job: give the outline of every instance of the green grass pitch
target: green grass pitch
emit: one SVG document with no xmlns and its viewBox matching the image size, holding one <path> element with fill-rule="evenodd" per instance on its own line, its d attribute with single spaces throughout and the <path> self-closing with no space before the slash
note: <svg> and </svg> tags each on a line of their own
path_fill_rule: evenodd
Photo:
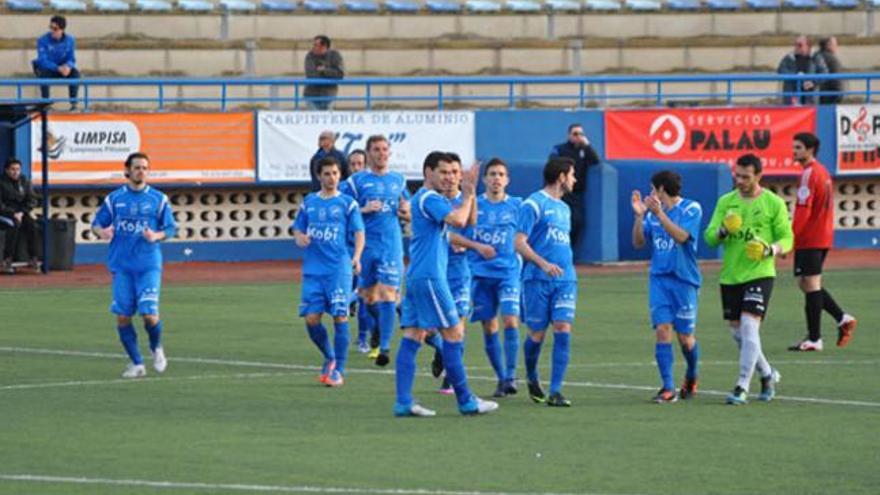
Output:
<svg viewBox="0 0 880 495">
<path fill-rule="evenodd" d="M 720 313 L 716 273 L 706 273 L 697 333 L 704 349 L 699 396 L 691 401 L 659 406 L 648 401 L 658 387 L 644 273 L 582 277 L 570 368 L 565 390 L 575 407 L 559 410 L 533 404 L 523 395 L 502 399 L 497 414 L 469 419 L 458 416 L 452 398 L 434 393 L 439 383 L 427 374 L 431 352 L 423 347 L 415 393 L 423 404 L 439 412 L 433 419 L 392 419 L 393 371 L 379 369 L 353 350 L 346 385 L 340 389 L 325 389 L 316 382 L 318 357 L 295 313 L 299 289 L 295 284 L 166 286 L 162 293 L 169 370 L 134 382 L 118 379 L 125 364 L 108 309 L 109 287 L 0 291 L 0 494 L 369 493 L 441 495 L 506 493 L 661 494 L 876 494 L 880 489 L 880 469 L 876 466 L 880 439 L 880 343 L 876 270 L 827 272 L 824 282 L 844 308 L 859 317 L 860 327 L 848 349 L 836 349 L 833 322 L 824 315 L 825 352 L 805 354 L 784 351 L 804 333 L 803 299 L 789 273 L 780 273 L 762 335 L 766 355 L 783 374 L 777 401 L 736 407 L 723 405 L 723 395 L 735 384 L 737 353 Z M 488 397 L 494 389 L 479 330 L 471 325 L 465 356 L 475 393 Z M 542 354 L 542 378 L 549 378 L 549 345 Z M 676 382 L 682 379 L 683 361 L 676 348 Z M 141 348 L 147 345 L 138 323 Z"/>
</svg>

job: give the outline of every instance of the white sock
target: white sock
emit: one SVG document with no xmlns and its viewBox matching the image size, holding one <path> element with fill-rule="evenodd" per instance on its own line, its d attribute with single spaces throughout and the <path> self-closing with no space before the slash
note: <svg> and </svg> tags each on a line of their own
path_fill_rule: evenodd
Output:
<svg viewBox="0 0 880 495">
<path fill-rule="evenodd" d="M 772 372 L 772 368 L 768 361 L 763 353 L 761 348 L 756 363 L 756 369 L 762 378 L 770 376 Z M 729 327 L 730 333 L 738 348 L 741 350 L 742 346 L 742 339 L 739 327 Z"/>
<path fill-rule="evenodd" d="M 741 339 L 741 343 L 739 363 L 739 375 L 736 385 L 747 391 L 754 373 L 756 365 L 760 367 L 759 372 L 764 376 L 764 371 L 769 368 L 769 364 L 763 356 L 759 332 L 760 320 L 754 317 L 746 315 L 741 315 L 739 332 Z M 763 366 L 758 362 L 763 357 Z"/>
<path fill-rule="evenodd" d="M 729 327 L 730 333 L 737 346 L 738 350 L 742 348 L 742 339 L 740 333 L 739 327 Z"/>
</svg>

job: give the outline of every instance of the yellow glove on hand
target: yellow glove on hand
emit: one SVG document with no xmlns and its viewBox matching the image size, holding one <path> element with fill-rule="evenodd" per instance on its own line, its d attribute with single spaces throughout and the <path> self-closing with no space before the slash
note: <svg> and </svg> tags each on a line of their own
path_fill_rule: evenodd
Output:
<svg viewBox="0 0 880 495">
<path fill-rule="evenodd" d="M 755 239 L 748 241 L 745 248 L 746 256 L 753 261 L 760 261 L 772 255 L 773 251 L 771 246 L 765 241 L 759 238 L 755 238 Z"/>
<path fill-rule="evenodd" d="M 722 223 L 724 228 L 728 234 L 735 234 L 741 229 L 743 221 L 741 216 L 734 211 L 729 211 L 724 218 Z"/>
</svg>

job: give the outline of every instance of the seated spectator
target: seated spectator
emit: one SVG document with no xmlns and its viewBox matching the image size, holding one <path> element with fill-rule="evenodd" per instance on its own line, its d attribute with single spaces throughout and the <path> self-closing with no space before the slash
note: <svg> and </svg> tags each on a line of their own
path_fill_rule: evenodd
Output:
<svg viewBox="0 0 880 495">
<path fill-rule="evenodd" d="M 777 70 L 777 74 L 809 74 L 826 73 L 827 69 L 824 64 L 824 60 L 819 57 L 814 58 L 811 54 L 811 44 L 807 36 L 801 35 L 796 38 L 794 50 L 784 56 L 780 62 Z M 818 86 L 817 81 L 804 80 L 800 81 L 794 80 L 787 80 L 783 82 L 783 90 L 782 103 L 786 105 L 799 104 L 815 104 L 815 92 Z M 800 91 L 800 98 L 797 97 Z"/>
<path fill-rule="evenodd" d="M 306 56 L 305 61 L 305 72 L 306 78 L 325 79 L 342 79 L 344 75 L 344 64 L 341 54 L 336 50 L 331 49 L 331 39 L 324 35 L 314 37 L 312 48 Z M 304 95 L 310 107 L 317 110 L 326 110 L 332 108 L 333 101 L 338 92 L 338 85 L 306 85 Z"/>
<path fill-rule="evenodd" d="M 814 54 L 814 58 L 819 59 L 826 66 L 828 74 L 836 74 L 842 71 L 842 65 L 837 55 L 839 45 L 835 36 L 820 39 L 819 44 L 819 50 Z M 823 80 L 819 85 L 820 91 L 824 93 L 833 93 L 820 95 L 819 100 L 820 104 L 836 104 L 841 102 L 844 81 L 839 80 Z"/>
<path fill-rule="evenodd" d="M 4 172 L 0 179 L 0 227 L 5 235 L 5 246 L 3 250 L 2 269 L 7 272 L 12 271 L 12 264 L 16 259 L 19 239 L 23 237 L 26 243 L 27 257 L 30 261 L 30 265 L 35 269 L 40 265 L 37 256 L 37 231 L 35 222 L 30 214 L 31 210 L 36 203 L 30 182 L 22 173 L 22 166 L 20 161 L 11 157 L 4 166 Z"/>
<path fill-rule="evenodd" d="M 336 159 L 340 166 L 341 175 L 339 180 L 344 180 L 350 175 L 348 163 L 345 154 L 336 148 L 335 149 L 336 135 L 333 131 L 325 130 L 320 133 L 318 143 L 319 147 L 315 154 L 311 157 L 310 164 L 311 191 L 317 191 L 321 189 L 320 183 L 318 177 L 319 168 L 317 163 L 324 157 L 331 156 Z"/>
<path fill-rule="evenodd" d="M 76 79 L 80 78 L 80 74 L 76 67 L 75 50 L 75 39 L 70 35 L 65 33 L 67 22 L 64 16 L 53 16 L 50 21 L 49 32 L 37 39 L 37 58 L 32 61 L 33 71 L 38 78 L 51 78 Z M 78 85 L 72 83 L 69 87 L 69 95 L 71 102 L 71 110 L 77 110 L 77 101 Z M 48 99 L 50 95 L 49 86 L 40 86 L 42 99 Z"/>
</svg>

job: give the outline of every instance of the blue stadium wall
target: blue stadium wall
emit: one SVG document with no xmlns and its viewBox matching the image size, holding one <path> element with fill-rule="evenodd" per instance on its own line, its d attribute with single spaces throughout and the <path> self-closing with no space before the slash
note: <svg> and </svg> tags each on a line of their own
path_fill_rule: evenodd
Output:
<svg viewBox="0 0 880 495">
<path fill-rule="evenodd" d="M 682 173 L 684 185 L 683 194 L 701 202 L 704 207 L 704 225 L 708 220 L 716 198 L 730 189 L 732 184 L 729 172 L 723 165 L 675 162 L 613 161 L 591 169 L 589 176 L 587 209 L 587 232 L 575 250 L 576 259 L 581 262 L 591 262 L 646 259 L 648 252 L 634 250 L 629 242 L 632 217 L 628 202 L 630 190 L 638 188 L 647 193 L 650 174 L 661 168 L 672 168 Z M 496 156 L 501 157 L 509 163 L 512 180 L 509 193 L 524 197 L 541 187 L 541 171 L 552 146 L 565 140 L 568 125 L 574 122 L 582 124 L 599 156 L 604 156 L 605 133 L 603 112 L 599 110 L 565 111 L 549 110 L 476 111 L 476 156 L 483 160 Z M 164 250 L 167 261 L 245 261 L 299 259 L 302 254 L 290 238 L 285 240 L 176 242 L 165 244 Z M 835 107 L 819 107 L 817 114 L 817 134 L 823 144 L 818 157 L 821 162 L 835 165 L 828 167 L 836 173 Z M 876 247 L 880 229 L 839 231 L 834 242 L 838 247 Z M 76 251 L 75 263 L 96 263 L 105 260 L 106 244 L 79 244 Z M 26 163 L 30 162 L 28 143 L 30 139 L 29 125 L 15 131 L 13 151 Z M 701 259 L 718 257 L 718 251 L 701 246 L 699 252 Z M 162 190 L 174 190 L 166 185 Z"/>
</svg>

